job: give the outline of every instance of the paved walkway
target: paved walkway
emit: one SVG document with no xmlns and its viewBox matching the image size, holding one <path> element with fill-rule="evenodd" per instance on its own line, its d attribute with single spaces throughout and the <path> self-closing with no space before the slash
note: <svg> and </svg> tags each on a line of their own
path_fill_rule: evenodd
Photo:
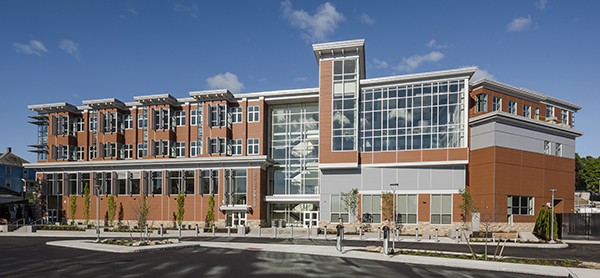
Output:
<svg viewBox="0 0 600 278">
<path fill-rule="evenodd" d="M 49 245 L 118 253 L 151 251 L 169 248 L 182 248 L 199 246 L 213 248 L 241 249 L 241 250 L 277 252 L 303 254 L 372 260 L 400 263 L 426 265 L 432 265 L 472 269 L 522 273 L 556 277 L 566 277 L 595 278 L 600 277 L 600 270 L 536 265 L 484 261 L 422 256 L 401 255 L 391 256 L 376 253 L 360 251 L 364 248 L 353 247 L 345 248 L 342 252 L 338 252 L 333 246 L 301 245 L 278 244 L 223 242 L 182 242 L 177 244 L 158 246 L 146 246 L 134 247 L 114 245 L 107 245 L 95 243 L 91 240 L 67 240 L 46 243 Z"/>
</svg>

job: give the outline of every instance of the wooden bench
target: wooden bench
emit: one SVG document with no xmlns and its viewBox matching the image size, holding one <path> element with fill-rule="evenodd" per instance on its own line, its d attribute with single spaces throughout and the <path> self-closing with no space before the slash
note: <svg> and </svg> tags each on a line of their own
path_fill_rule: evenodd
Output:
<svg viewBox="0 0 600 278">
<path fill-rule="evenodd" d="M 493 241 L 495 242 L 496 239 L 500 240 L 505 238 L 508 239 L 514 239 L 512 240 L 516 243 L 518 237 L 518 233 L 493 233 Z"/>
</svg>

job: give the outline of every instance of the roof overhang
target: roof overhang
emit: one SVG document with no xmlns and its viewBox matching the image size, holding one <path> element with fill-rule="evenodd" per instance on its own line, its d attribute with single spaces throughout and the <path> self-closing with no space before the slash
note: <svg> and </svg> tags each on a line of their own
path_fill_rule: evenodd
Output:
<svg viewBox="0 0 600 278">
<path fill-rule="evenodd" d="M 360 78 L 363 79 L 366 77 L 365 47 L 365 43 L 364 39 L 360 39 L 356 40 L 353 40 L 334 42 L 315 44 L 313 44 L 313 51 L 318 62 L 322 59 L 324 59 L 349 55 L 358 55 L 360 58 Z"/>
<path fill-rule="evenodd" d="M 39 113 L 63 112 L 65 112 L 80 113 L 77 107 L 71 104 L 64 102 L 60 102 L 62 103 L 41 104 L 37 105 L 27 105 L 28 109 L 32 110 Z"/>
<path fill-rule="evenodd" d="M 226 99 L 227 100 L 231 101 L 235 99 L 234 95 L 227 89 L 221 89 L 219 90 L 197 91 L 190 92 L 189 95 L 193 98 L 199 101 L 220 100 Z"/>
<path fill-rule="evenodd" d="M 142 104 L 167 104 L 176 105 L 178 104 L 178 100 L 174 97 L 169 94 L 158 94 L 156 95 L 136 96 L 135 95 L 134 100 Z"/>
<path fill-rule="evenodd" d="M 501 111 L 493 111 L 495 112 L 486 113 L 469 119 L 469 125 L 472 127 L 491 122 L 501 122 L 515 125 L 522 127 L 540 131 L 575 139 L 576 138 L 582 136 L 585 132 L 555 124 L 549 123 L 512 114 Z"/>
<path fill-rule="evenodd" d="M 89 100 L 83 101 L 81 102 L 85 105 L 93 109 L 110 108 L 116 108 L 124 110 L 128 109 L 126 105 L 121 101 L 115 98 L 107 98 L 105 99 Z"/>
<path fill-rule="evenodd" d="M 295 195 L 272 195 L 264 196 L 264 200 L 267 202 L 272 203 L 319 203 L 320 201 L 320 195 L 318 194 L 299 194 Z"/>
<path fill-rule="evenodd" d="M 464 68 L 449 70 L 431 72 L 411 74 L 395 76 L 377 78 L 367 79 L 360 80 L 360 86 L 375 86 L 386 85 L 396 83 L 406 83 L 427 81 L 431 80 L 454 79 L 460 78 L 469 79 L 475 72 L 477 68 L 475 67 L 467 67 L 469 68 Z"/>
</svg>

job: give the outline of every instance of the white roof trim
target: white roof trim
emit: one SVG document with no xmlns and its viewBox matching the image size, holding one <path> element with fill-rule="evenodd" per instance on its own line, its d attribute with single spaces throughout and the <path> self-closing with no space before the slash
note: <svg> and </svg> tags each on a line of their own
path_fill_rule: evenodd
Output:
<svg viewBox="0 0 600 278">
<path fill-rule="evenodd" d="M 555 124 L 549 123 L 542 121 L 508 113 L 503 111 L 493 111 L 495 112 L 486 113 L 469 119 L 469 125 L 474 126 L 492 121 L 501 121 L 517 125 L 523 127 L 538 130 L 571 138 L 581 137 L 585 132 Z"/>
<path fill-rule="evenodd" d="M 375 85 L 391 83 L 405 83 L 415 81 L 420 81 L 453 77 L 460 78 L 469 78 L 476 72 L 476 67 L 468 67 L 470 68 L 465 68 L 449 70 L 430 72 L 386 77 L 367 79 L 363 79 L 359 81 L 361 86 L 371 85 Z"/>
<path fill-rule="evenodd" d="M 318 194 L 296 194 L 292 195 L 272 195 L 264 196 L 264 200 L 267 202 L 276 203 L 290 203 L 307 202 L 318 203 L 320 200 L 320 195 Z"/>
</svg>

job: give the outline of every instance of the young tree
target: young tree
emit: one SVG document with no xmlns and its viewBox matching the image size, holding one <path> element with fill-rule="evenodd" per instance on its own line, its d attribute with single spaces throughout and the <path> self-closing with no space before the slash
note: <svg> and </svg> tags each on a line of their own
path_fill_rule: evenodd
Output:
<svg viewBox="0 0 600 278">
<path fill-rule="evenodd" d="M 118 221 L 117 225 L 120 226 L 122 225 L 122 222 L 124 218 L 124 211 L 123 206 L 121 201 L 119 205 L 118 217 Z"/>
<path fill-rule="evenodd" d="M 70 197 L 69 214 L 70 212 L 71 220 L 71 225 L 74 225 L 75 221 L 75 217 L 77 209 L 77 196 L 74 194 L 73 193 Z"/>
<path fill-rule="evenodd" d="M 86 183 L 84 187 L 84 203 L 83 212 L 85 221 L 85 225 L 88 225 L 89 223 L 90 217 L 91 211 L 90 213 L 91 203 L 90 189 L 88 184 Z"/>
<path fill-rule="evenodd" d="M 358 189 L 355 188 L 350 190 L 350 191 L 346 193 L 342 192 L 341 194 L 341 198 L 344 203 L 346 212 L 348 212 L 350 216 L 355 218 L 356 219 L 358 213 Z"/>
<path fill-rule="evenodd" d="M 458 192 L 460 193 L 463 200 L 463 203 L 459 205 L 459 209 L 461 209 L 463 217 L 463 224 L 466 230 L 468 228 L 467 223 L 467 219 L 470 219 L 470 217 L 473 213 L 478 211 L 479 209 L 474 205 L 472 196 L 471 196 L 470 192 L 465 189 L 462 189 Z"/>
<path fill-rule="evenodd" d="M 506 213 L 506 208 L 502 209 L 498 206 L 494 206 L 486 203 L 485 198 L 483 198 L 483 203 L 481 204 L 480 215 L 480 226 L 483 230 L 485 234 L 485 258 L 487 261 L 488 255 L 487 257 L 488 251 L 488 235 L 494 231 L 498 229 L 498 225 L 499 219 L 503 212 Z"/>
<path fill-rule="evenodd" d="M 177 199 L 177 210 L 176 217 L 177 225 L 180 226 L 182 225 L 184 213 L 185 213 L 185 207 L 184 209 L 185 201 L 185 197 L 183 193 L 183 191 L 179 191 L 179 193 Z"/>
<path fill-rule="evenodd" d="M 205 221 L 206 225 L 208 225 L 208 227 L 212 226 L 215 217 L 214 212 L 214 204 L 215 206 L 214 198 L 211 194 L 208 198 L 208 208 Z"/>
<path fill-rule="evenodd" d="M 383 219 L 389 219 L 389 220 L 393 219 L 394 210 L 393 212 L 394 207 L 393 203 L 394 201 L 392 192 L 383 192 L 382 195 L 382 209 L 381 207 Z"/>
<path fill-rule="evenodd" d="M 108 198 L 107 203 L 108 223 L 109 226 L 113 226 L 113 222 L 115 217 L 117 207 L 116 204 L 114 197 L 114 195 L 110 195 Z"/>
</svg>

